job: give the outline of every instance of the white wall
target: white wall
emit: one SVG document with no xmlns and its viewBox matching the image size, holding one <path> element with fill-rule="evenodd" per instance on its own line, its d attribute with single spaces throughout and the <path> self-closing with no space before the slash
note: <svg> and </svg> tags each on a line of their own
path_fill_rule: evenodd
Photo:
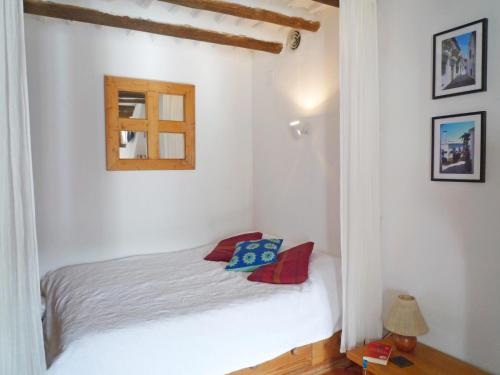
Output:
<svg viewBox="0 0 500 375">
<path fill-rule="evenodd" d="M 339 117 L 338 104 L 338 9 L 332 8 L 322 14 L 320 31 L 316 33 L 302 32 L 302 44 L 297 51 L 285 50 L 280 56 L 255 55 L 253 70 L 254 88 L 253 97 L 254 181 L 255 222 L 257 228 L 270 233 L 276 233 L 295 241 L 314 240 L 317 248 L 339 254 L 339 191 L 338 186 L 339 170 L 338 157 L 339 153 L 338 138 Z M 310 134 L 298 140 L 292 137 L 288 127 L 289 122 L 299 119 L 310 123 Z"/>
<path fill-rule="evenodd" d="M 253 220 L 252 201 L 252 62 L 250 53 L 243 50 L 139 33 L 131 33 L 121 30 L 26 16 L 26 36 L 38 236 L 41 272 L 63 265 L 142 253 L 179 249 L 210 242 L 226 234 L 251 229 Z M 144 171 L 106 172 L 103 78 L 105 74 L 138 78 L 189 83 L 196 85 L 196 142 L 197 164 L 195 171 Z"/>
<path fill-rule="evenodd" d="M 498 145 L 500 141 L 500 73 L 496 63 L 500 57 L 500 2 L 496 0 L 420 0 L 380 0 L 380 31 L 382 131 L 383 251 L 385 298 L 385 307 L 388 307 L 397 291 L 406 291 L 416 296 L 430 329 L 430 333 L 422 337 L 422 341 L 498 374 L 500 365 L 500 230 L 498 217 L 500 210 L 500 149 Z M 431 100 L 432 76 L 432 34 L 484 17 L 489 17 L 489 53 L 488 92 L 438 100 Z M 431 116 L 488 110 L 486 184 L 437 182 L 430 182 L 430 166 Z"/>
</svg>

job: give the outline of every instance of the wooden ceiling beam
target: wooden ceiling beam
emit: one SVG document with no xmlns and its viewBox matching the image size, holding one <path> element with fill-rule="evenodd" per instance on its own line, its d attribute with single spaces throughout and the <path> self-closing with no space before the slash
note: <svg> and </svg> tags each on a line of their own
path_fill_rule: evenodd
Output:
<svg viewBox="0 0 500 375">
<path fill-rule="evenodd" d="M 272 11 L 260 8 L 256 8 L 230 2 L 217 0 L 159 0 L 161 1 L 191 8 L 203 10 L 220 13 L 237 17 L 250 19 L 265 22 L 276 24 L 293 28 L 316 32 L 320 26 L 320 22 L 305 19 L 300 17 L 295 17 Z"/>
<path fill-rule="evenodd" d="M 190 26 L 161 23 L 147 20 L 109 14 L 93 9 L 69 5 L 37 0 L 24 0 L 24 12 L 30 14 L 81 22 L 118 28 L 145 32 L 174 37 L 200 41 L 255 50 L 279 54 L 283 48 L 283 44 L 278 42 L 273 42 L 256 39 L 244 36 L 218 32 L 196 28 Z"/>
<path fill-rule="evenodd" d="M 313 1 L 328 5 L 335 7 L 340 7 L 340 0 L 313 0 Z"/>
</svg>

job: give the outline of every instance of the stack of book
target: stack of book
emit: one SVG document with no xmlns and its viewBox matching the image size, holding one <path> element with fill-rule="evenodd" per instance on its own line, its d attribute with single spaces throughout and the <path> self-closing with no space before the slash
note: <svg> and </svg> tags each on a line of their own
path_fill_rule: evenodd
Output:
<svg viewBox="0 0 500 375">
<path fill-rule="evenodd" d="M 367 349 L 365 351 L 363 355 L 363 360 L 369 362 L 383 365 L 387 365 L 392 350 L 392 346 L 379 341 L 371 343 L 367 345 Z"/>
</svg>

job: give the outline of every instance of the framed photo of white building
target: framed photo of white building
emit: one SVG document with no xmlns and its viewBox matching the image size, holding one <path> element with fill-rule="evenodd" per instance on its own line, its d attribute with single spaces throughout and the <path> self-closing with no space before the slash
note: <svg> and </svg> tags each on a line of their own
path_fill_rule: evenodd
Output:
<svg viewBox="0 0 500 375">
<path fill-rule="evenodd" d="M 455 28 L 434 35 L 433 42 L 434 49 L 433 86 L 433 99 L 448 97 L 483 91 L 487 91 L 487 41 L 488 19 L 484 19 Z"/>
<path fill-rule="evenodd" d="M 432 155 L 431 180 L 436 181 L 485 182 L 486 133 L 486 111 L 435 117 L 432 120 Z"/>
</svg>

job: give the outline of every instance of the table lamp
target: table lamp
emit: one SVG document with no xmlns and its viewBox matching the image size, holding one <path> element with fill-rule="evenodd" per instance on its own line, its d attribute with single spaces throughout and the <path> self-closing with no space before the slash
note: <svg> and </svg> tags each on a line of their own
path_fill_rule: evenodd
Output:
<svg viewBox="0 0 500 375">
<path fill-rule="evenodd" d="M 388 315 L 384 323 L 385 328 L 389 331 L 393 333 L 395 345 L 401 352 L 411 352 L 415 349 L 417 342 L 416 336 L 425 335 L 429 330 L 416 301 L 414 297 L 409 295 L 399 295 L 398 297 L 392 306 Z"/>
</svg>

